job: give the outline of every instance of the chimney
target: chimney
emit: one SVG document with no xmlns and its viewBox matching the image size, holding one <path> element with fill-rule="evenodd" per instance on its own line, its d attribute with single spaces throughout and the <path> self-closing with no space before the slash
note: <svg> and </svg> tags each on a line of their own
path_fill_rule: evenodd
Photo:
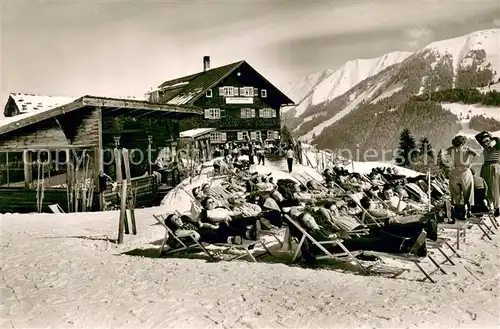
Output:
<svg viewBox="0 0 500 329">
<path fill-rule="evenodd" d="M 204 56 L 203 59 L 203 70 L 204 72 L 210 69 L 210 56 Z"/>
</svg>

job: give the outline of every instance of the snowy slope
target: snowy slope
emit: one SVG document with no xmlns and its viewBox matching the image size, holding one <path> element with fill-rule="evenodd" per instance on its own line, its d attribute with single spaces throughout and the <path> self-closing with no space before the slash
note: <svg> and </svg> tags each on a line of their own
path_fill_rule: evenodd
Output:
<svg viewBox="0 0 500 329">
<path fill-rule="evenodd" d="M 496 72 L 496 76 L 498 77 L 500 73 L 500 29 L 491 29 L 487 30 L 477 31 L 460 37 L 434 42 L 425 47 L 422 51 L 431 50 L 435 55 L 442 56 L 446 54 L 452 57 L 454 73 L 456 73 L 460 67 L 465 67 L 471 64 L 472 60 L 471 58 L 467 56 L 471 51 L 478 50 L 484 50 L 486 54 L 485 63 L 489 63 Z"/>
<path fill-rule="evenodd" d="M 328 69 L 323 71 L 322 71 L 309 75 L 302 79 L 292 82 L 286 92 L 286 95 L 290 97 L 296 104 L 300 103 L 315 87 L 325 79 L 329 77 L 334 71 L 333 69 Z"/>
<path fill-rule="evenodd" d="M 322 103 L 333 99 L 345 93 L 362 81 L 382 71 L 392 65 L 399 63 L 409 57 L 412 53 L 399 51 L 386 54 L 378 58 L 366 59 L 359 59 L 347 62 L 343 66 L 336 70 L 329 69 L 309 76 L 302 80 L 294 82 L 288 94 L 298 105 L 294 107 L 295 111 L 295 117 L 299 117 L 307 110 L 309 106 Z M 299 96 L 294 99 L 294 94 Z M 288 108 L 284 111 L 287 111 L 292 108 Z"/>
<path fill-rule="evenodd" d="M 420 93 L 453 88 L 460 73 L 461 83 L 487 83 L 484 79 L 479 82 L 474 74 L 481 70 L 492 72 L 494 82 L 498 82 L 500 75 L 500 28 L 474 32 L 457 38 L 434 42 L 414 53 L 402 52 L 392 52 L 373 60 L 356 60 L 348 62 L 311 90 L 309 94 L 295 109 L 294 118 L 286 117 L 285 122 L 296 135 L 307 141 L 311 141 L 313 135 L 324 143 L 323 147 L 330 147 L 327 141 L 332 139 L 324 135 L 325 131 L 332 132 L 328 128 L 350 113 L 357 113 L 363 103 L 377 104 L 385 99 L 393 104 L 394 111 L 406 99 Z M 497 90 L 500 83 L 496 83 L 489 88 L 480 88 L 481 91 Z M 343 128 L 348 127 L 344 121 Z"/>
<path fill-rule="evenodd" d="M 475 116 L 483 116 L 487 118 L 491 118 L 500 121 L 500 108 L 492 106 L 469 105 L 465 104 L 455 103 L 444 103 L 441 104 L 443 108 L 448 110 L 454 114 L 460 119 L 461 129 L 458 135 L 463 135 L 469 138 L 473 138 L 479 131 L 470 128 L 470 117 Z M 498 132 L 493 132 L 493 135 L 500 137 L 500 131 L 496 131 Z M 469 119 L 466 118 L 469 116 Z"/>
<path fill-rule="evenodd" d="M 405 52 L 397 51 L 395 52 L 388 53 L 380 57 L 371 59 L 357 59 L 346 63 L 340 68 L 333 73 L 319 85 L 315 89 L 312 96 L 311 104 L 315 105 L 335 98 L 342 95 L 362 81 L 369 77 L 374 76 L 388 67 L 403 61 L 411 55 L 411 52 Z"/>
</svg>

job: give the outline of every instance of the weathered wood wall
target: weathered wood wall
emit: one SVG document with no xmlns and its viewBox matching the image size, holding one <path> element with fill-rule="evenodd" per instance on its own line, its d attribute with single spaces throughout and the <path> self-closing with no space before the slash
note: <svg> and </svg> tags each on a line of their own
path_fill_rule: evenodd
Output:
<svg viewBox="0 0 500 329">
<path fill-rule="evenodd" d="M 157 205 L 155 201 L 155 196 L 158 192 L 159 186 L 154 176 L 149 176 L 145 177 L 138 177 L 131 180 L 131 189 L 136 191 L 136 207 L 144 207 L 148 206 Z M 108 186 L 104 194 L 105 201 L 117 205 L 119 204 L 119 200 L 118 195 L 120 191 L 119 186 L 116 191 L 112 191 L 112 186 Z"/>
<path fill-rule="evenodd" d="M 70 144 L 64 133 L 58 125 L 56 121 L 52 119 L 43 121 L 31 126 L 26 127 L 3 135 L 0 139 L 0 148 L 11 149 L 15 149 L 44 148 L 50 148 L 51 145 L 62 146 Z"/>
<path fill-rule="evenodd" d="M 37 212 L 36 205 L 37 201 L 37 193 L 36 189 L 27 189 L 23 187 L 16 188 L 14 187 L 4 188 L 6 187 L 0 187 L 0 213 L 24 213 Z M 52 212 L 48 206 L 52 204 L 58 204 L 62 207 L 64 211 L 67 211 L 67 193 L 66 189 L 45 189 L 42 210 L 44 212 Z"/>
</svg>

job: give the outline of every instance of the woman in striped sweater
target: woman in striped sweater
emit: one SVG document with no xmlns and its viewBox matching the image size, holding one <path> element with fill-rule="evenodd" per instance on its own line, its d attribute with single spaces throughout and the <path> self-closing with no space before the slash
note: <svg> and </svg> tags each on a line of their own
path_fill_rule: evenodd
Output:
<svg viewBox="0 0 500 329">
<path fill-rule="evenodd" d="M 475 136 L 476 139 L 483 148 L 483 152 L 484 162 L 481 168 L 480 176 L 485 180 L 488 187 L 487 199 L 489 203 L 493 203 L 495 210 L 495 216 L 500 216 L 500 139 L 492 136 L 489 132 L 481 132 Z"/>
</svg>

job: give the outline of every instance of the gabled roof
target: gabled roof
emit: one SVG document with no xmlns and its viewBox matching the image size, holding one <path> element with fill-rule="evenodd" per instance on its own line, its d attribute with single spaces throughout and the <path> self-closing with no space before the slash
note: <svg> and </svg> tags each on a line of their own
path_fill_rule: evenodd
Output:
<svg viewBox="0 0 500 329">
<path fill-rule="evenodd" d="M 71 102 L 37 112 L 33 111 L 9 117 L 4 117 L 0 118 L 0 135 L 31 125 L 35 123 L 69 113 L 76 110 L 87 107 L 100 107 L 103 111 L 107 111 L 111 112 L 115 115 L 124 114 L 132 114 L 143 115 L 149 113 L 153 115 L 175 114 L 182 115 L 203 115 L 203 110 L 197 107 L 189 105 L 183 105 L 157 104 L 146 101 L 127 98 L 123 99 L 117 98 L 99 97 L 87 95 L 78 98 Z"/>
<path fill-rule="evenodd" d="M 260 76 L 265 81 L 273 85 L 245 61 L 243 60 L 237 62 L 205 71 L 175 79 L 167 81 L 161 84 L 158 89 L 166 103 L 179 105 L 186 104 L 192 104 L 203 95 L 204 95 L 207 90 L 212 88 L 242 65 L 246 64 Z M 294 102 L 277 88 L 273 86 L 291 106 Z"/>
<path fill-rule="evenodd" d="M 70 103 L 77 99 L 77 97 L 61 96 L 40 95 L 27 93 L 10 93 L 8 102 L 14 102 L 20 113 L 17 115 L 22 115 L 25 117 L 46 111 L 56 107 Z M 3 113 L 5 113 L 6 105 Z"/>
</svg>

